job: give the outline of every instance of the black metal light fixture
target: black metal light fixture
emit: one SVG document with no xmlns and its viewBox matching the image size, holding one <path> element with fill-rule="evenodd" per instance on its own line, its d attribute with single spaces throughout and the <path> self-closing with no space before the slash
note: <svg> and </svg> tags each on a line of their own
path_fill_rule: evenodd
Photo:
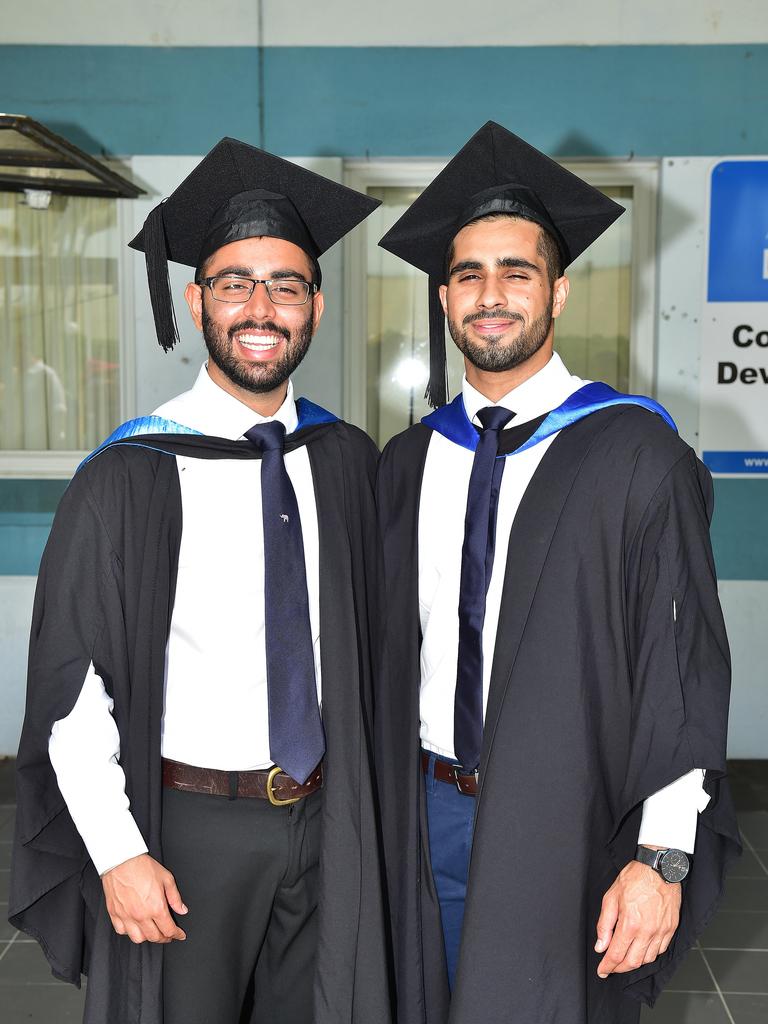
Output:
<svg viewBox="0 0 768 1024">
<path fill-rule="evenodd" d="M 145 191 L 33 119 L 25 115 L 0 114 L 0 191 L 25 193 L 30 207 L 47 208 L 51 193 L 108 198 L 136 198 Z"/>
</svg>

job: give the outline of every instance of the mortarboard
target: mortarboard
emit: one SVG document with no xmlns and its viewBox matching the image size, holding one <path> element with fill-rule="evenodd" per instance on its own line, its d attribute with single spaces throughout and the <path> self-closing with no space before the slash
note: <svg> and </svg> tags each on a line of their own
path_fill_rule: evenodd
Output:
<svg viewBox="0 0 768 1024">
<path fill-rule="evenodd" d="M 624 208 L 500 125 L 490 120 L 473 136 L 383 237 L 378 244 L 429 275 L 430 373 L 427 395 L 433 408 L 445 404 L 447 397 L 445 353 L 445 322 L 437 288 L 446 281 L 444 262 L 449 245 L 462 227 L 489 213 L 511 213 L 530 219 L 551 233 L 558 246 L 565 268 L 624 212 Z"/>
<path fill-rule="evenodd" d="M 168 260 L 198 268 L 212 253 L 228 243 L 250 237 L 267 236 L 285 239 L 301 247 L 314 261 L 380 205 L 378 201 L 267 152 L 231 138 L 222 139 L 166 200 L 151 210 L 140 232 L 128 245 L 145 254 L 149 287 L 158 341 L 167 352 L 179 340 L 168 277 Z"/>
</svg>

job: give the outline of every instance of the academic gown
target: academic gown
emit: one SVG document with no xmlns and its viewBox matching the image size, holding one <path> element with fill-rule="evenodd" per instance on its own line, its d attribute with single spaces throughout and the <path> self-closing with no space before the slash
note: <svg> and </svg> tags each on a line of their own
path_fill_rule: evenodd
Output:
<svg viewBox="0 0 768 1024">
<path fill-rule="evenodd" d="M 161 434 L 130 438 L 103 448 L 80 468 L 62 499 L 42 561 L 33 615 L 27 708 L 17 765 L 18 818 L 14 846 L 9 911 L 12 924 L 38 939 L 56 976 L 79 986 L 81 972 L 88 974 L 85 1024 L 162 1024 L 162 945 L 136 944 L 114 932 L 105 908 L 101 883 L 63 802 L 47 752 L 51 725 L 72 711 L 91 660 L 114 701 L 127 794 L 151 855 L 161 862 L 161 724 L 166 643 L 173 605 L 182 523 L 181 496 L 175 454 L 205 458 L 261 458 L 254 445 L 197 435 Z M 306 443 L 314 480 L 320 540 L 320 619 L 324 725 L 326 738 L 314 1024 L 387 1024 L 390 1020 L 380 843 L 374 811 L 370 723 L 372 650 L 379 554 L 373 498 L 376 449 L 363 432 L 339 421 L 300 429 L 287 437 L 286 450 Z M 238 608 L 232 611 L 242 629 L 248 609 Z M 218 529 L 234 527 L 211 523 L 212 544 Z M 247 543 L 243 550 L 243 571 L 247 571 Z"/>
<path fill-rule="evenodd" d="M 548 449 L 527 488 L 512 526 L 486 714 L 478 796 L 460 956 L 450 1007 L 437 896 L 430 866 L 419 741 L 418 515 L 421 480 L 432 430 L 420 423 L 390 441 L 379 462 L 378 495 L 388 605 L 383 668 L 377 699 L 376 726 L 384 836 L 395 952 L 399 1024 L 627 1024 L 638 1018 L 640 1000 L 651 1005 L 715 910 L 728 863 L 738 854 L 738 830 L 724 772 L 730 663 L 708 534 L 712 505 L 712 480 L 691 449 L 655 414 L 630 404 L 597 410 L 562 430 Z M 644 799 L 694 768 L 705 768 L 709 807 L 700 815 L 693 868 L 684 888 L 680 925 L 667 954 L 627 975 L 597 978 L 596 925 L 603 895 L 634 854 Z M 505 472 L 514 472 L 514 455 L 508 455 Z"/>
</svg>

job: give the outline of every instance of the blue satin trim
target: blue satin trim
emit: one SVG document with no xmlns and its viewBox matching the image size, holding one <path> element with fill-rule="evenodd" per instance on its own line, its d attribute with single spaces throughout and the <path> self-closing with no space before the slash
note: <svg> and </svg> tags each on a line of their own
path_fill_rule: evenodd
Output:
<svg viewBox="0 0 768 1024">
<path fill-rule="evenodd" d="M 202 432 L 159 416 L 151 415 L 130 420 L 116 428 L 109 437 L 82 461 L 78 470 L 107 447 L 113 444 L 123 442 L 127 439 L 143 435 L 166 434 L 182 434 L 202 436 Z M 304 398 L 299 398 L 296 402 L 298 420 L 296 431 L 319 424 L 336 422 L 340 419 L 332 413 Z M 163 449 L 151 449 L 161 451 Z"/>
<path fill-rule="evenodd" d="M 296 406 L 298 417 L 297 431 L 307 427 L 325 423 L 339 422 L 339 417 L 320 406 L 303 397 L 296 400 Z"/>
<path fill-rule="evenodd" d="M 153 415 L 135 418 L 120 425 L 92 452 L 78 465 L 78 471 L 87 463 L 109 446 L 133 437 L 151 434 L 189 434 L 200 435 L 201 432 L 171 420 Z"/>
<path fill-rule="evenodd" d="M 546 438 L 598 410 L 615 405 L 626 404 L 638 405 L 661 416 L 672 429 L 677 431 L 674 421 L 664 408 L 655 401 L 644 396 L 622 394 L 604 383 L 594 382 L 584 386 L 566 399 L 560 406 L 549 413 L 530 438 L 510 455 L 517 454 L 530 448 Z M 453 442 L 472 451 L 477 447 L 479 436 L 467 415 L 461 393 L 451 403 L 440 408 L 423 418 L 421 422 Z"/>
</svg>

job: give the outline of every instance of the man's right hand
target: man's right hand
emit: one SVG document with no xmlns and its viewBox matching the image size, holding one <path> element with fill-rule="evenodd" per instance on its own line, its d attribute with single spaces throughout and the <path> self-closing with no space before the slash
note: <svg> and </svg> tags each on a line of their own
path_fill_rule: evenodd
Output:
<svg viewBox="0 0 768 1024">
<path fill-rule="evenodd" d="M 104 873 L 102 880 L 106 901 L 106 906 L 114 928 L 119 935 L 127 934 L 132 941 L 137 944 L 145 941 L 167 943 L 173 940 L 185 940 L 186 934 L 176 924 L 170 914 L 169 907 L 178 914 L 187 914 L 187 908 L 183 902 L 172 874 L 146 853 L 132 858 Z"/>
</svg>

